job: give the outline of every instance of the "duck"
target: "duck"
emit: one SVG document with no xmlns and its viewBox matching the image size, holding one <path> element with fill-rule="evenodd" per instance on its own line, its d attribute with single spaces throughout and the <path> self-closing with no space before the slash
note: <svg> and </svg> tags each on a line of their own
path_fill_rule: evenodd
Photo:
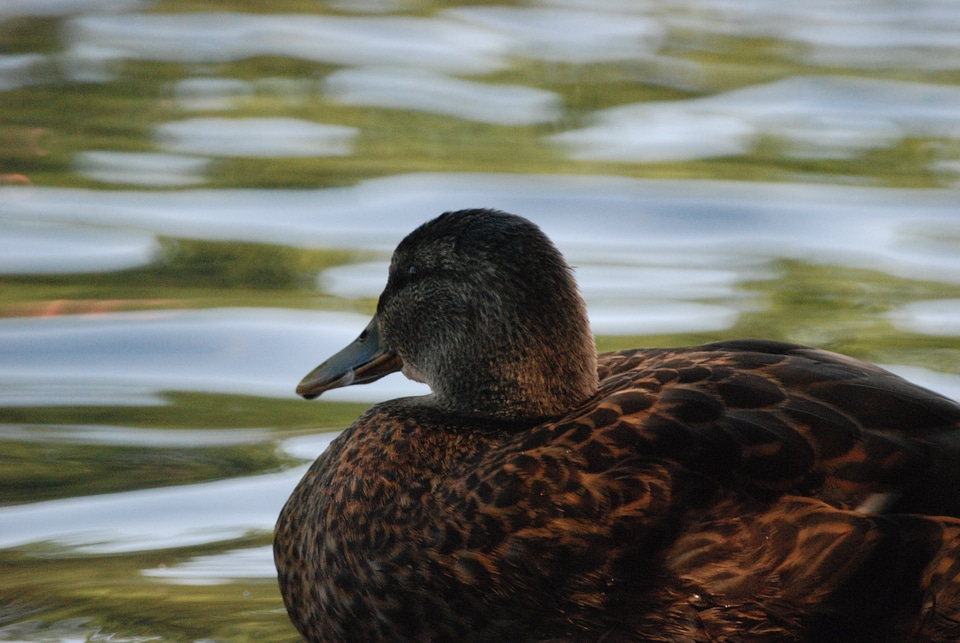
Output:
<svg viewBox="0 0 960 643">
<path fill-rule="evenodd" d="M 430 386 L 430 394 L 377 403 L 337 436 L 306 472 L 280 513 L 273 537 L 281 596 L 291 620 L 306 641 L 660 641 L 701 643 L 727 641 L 960 641 L 960 405 L 867 362 L 816 348 L 762 339 L 729 340 L 689 347 L 621 350 L 598 355 L 585 304 L 566 259 L 537 225 L 523 217 L 491 209 L 449 211 L 411 231 L 394 251 L 375 315 L 357 339 L 305 376 L 295 391 L 308 400 L 334 388 L 366 384 L 395 371 Z"/>
</svg>

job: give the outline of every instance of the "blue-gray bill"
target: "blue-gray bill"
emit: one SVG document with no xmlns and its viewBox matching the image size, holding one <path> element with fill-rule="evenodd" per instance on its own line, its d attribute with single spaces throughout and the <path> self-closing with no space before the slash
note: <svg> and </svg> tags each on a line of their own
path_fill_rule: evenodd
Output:
<svg viewBox="0 0 960 643">
<path fill-rule="evenodd" d="M 296 393 L 307 399 L 314 399 L 324 392 L 332 389 L 372 382 L 386 375 L 400 370 L 404 364 L 398 354 L 381 343 L 377 317 L 375 315 L 366 328 L 355 340 L 317 367 L 301 380 L 296 389 Z"/>
</svg>

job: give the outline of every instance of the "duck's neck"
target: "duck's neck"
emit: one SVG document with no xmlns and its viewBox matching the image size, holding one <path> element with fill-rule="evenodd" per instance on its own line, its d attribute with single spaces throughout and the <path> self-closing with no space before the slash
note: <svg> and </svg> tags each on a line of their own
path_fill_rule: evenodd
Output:
<svg viewBox="0 0 960 643">
<path fill-rule="evenodd" d="M 463 355 L 465 361 L 456 365 L 455 372 L 442 374 L 432 385 L 438 408 L 508 422 L 518 420 L 554 417 L 566 413 L 594 395 L 598 387 L 597 356 L 594 339 L 587 320 L 585 307 L 578 293 L 574 291 L 570 300 L 552 310 L 564 311 L 556 314 L 529 316 L 502 325 L 503 332 L 490 331 L 482 344 L 484 350 Z M 440 370 L 446 365 L 437 364 Z"/>
</svg>

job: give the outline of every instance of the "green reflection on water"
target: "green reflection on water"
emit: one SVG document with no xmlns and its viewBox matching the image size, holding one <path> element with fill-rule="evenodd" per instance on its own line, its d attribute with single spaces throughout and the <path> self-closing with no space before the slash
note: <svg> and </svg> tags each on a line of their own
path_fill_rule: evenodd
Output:
<svg viewBox="0 0 960 643">
<path fill-rule="evenodd" d="M 61 556 L 55 551 L 38 548 L 0 552 L 0 566 L 5 571 L 0 576 L 0 639 L 17 638 L 18 633 L 26 640 L 66 640 L 50 634 L 73 634 L 72 640 L 124 640 L 137 637 L 153 640 L 174 641 L 216 640 L 243 641 L 293 641 L 297 639 L 284 610 L 275 580 L 256 580 L 210 585 L 176 585 L 144 576 L 140 570 L 176 565 L 191 556 L 215 553 L 231 548 L 268 545 L 270 535 L 261 535 L 222 546 L 120 555 L 72 558 Z"/>
<path fill-rule="evenodd" d="M 213 429 L 260 428 L 277 432 L 296 432 L 307 430 L 342 428 L 369 405 L 320 401 L 308 403 L 294 396 L 292 390 L 290 399 L 282 399 L 206 393 L 174 392 L 163 394 L 165 405 L 137 407 L 49 407 L 9 408 L 4 411 L 4 418 L 12 422 L 28 422 L 36 424 L 81 424 L 162 428 L 196 428 Z"/>
<path fill-rule="evenodd" d="M 5 296 L 0 302 L 0 316 L 28 316 L 42 311 L 44 302 L 63 300 L 85 301 L 114 300 L 111 311 L 163 308 L 195 308 L 217 306 L 262 306 L 315 309 L 320 302 L 315 287 L 316 275 L 324 269 L 362 259 L 365 254 L 343 250 L 310 250 L 266 244 L 162 238 L 160 252 L 152 264 L 139 268 L 109 273 L 85 274 L 7 276 L 3 278 Z M 350 308 L 346 302 L 331 299 L 321 301 L 327 309 Z M 90 312 L 78 303 L 69 313 Z"/>
<path fill-rule="evenodd" d="M 846 158 L 803 159 L 784 154 L 784 142 L 766 136 L 749 155 L 681 162 L 626 163 L 572 160 L 546 136 L 585 125 L 596 110 L 626 104 L 694 98 L 802 74 L 844 74 L 846 69 L 807 69 L 793 61 L 770 39 L 715 39 L 709 45 L 663 52 L 703 66 L 695 88 L 670 87 L 671 76 L 651 73 L 651 63 L 617 62 L 576 65 L 516 59 L 507 70 L 474 79 L 486 83 L 513 83 L 552 91 L 560 96 L 564 114 L 555 122 L 524 126 L 499 126 L 410 110 L 343 105 L 322 96 L 321 79 L 336 68 L 328 64 L 267 56 L 205 65 L 199 72 L 190 64 L 126 60 L 116 80 L 92 86 L 62 78 L 49 85 L 7 90 L 0 104 L 0 169 L 27 176 L 34 184 L 102 188 L 109 185 L 78 175 L 73 164 L 77 153 L 94 150 L 155 152 L 154 128 L 162 123 L 195 117 L 285 117 L 360 128 L 360 134 L 349 156 L 290 158 L 219 158 L 208 173 L 204 188 L 311 188 L 350 185 L 364 179 L 411 172 L 490 172 L 608 174 L 645 178 L 712 178 L 763 181 L 821 180 L 830 177 L 895 187 L 930 187 L 948 185 L 955 177 L 934 170 L 934 161 L 960 156 L 960 143 L 953 139 L 905 138 L 892 145 L 869 149 Z M 172 94 L 175 81 L 196 75 L 273 81 L 223 110 L 199 110 L 181 107 Z M 12 49 L 28 47 L 30 30 L 52 21 L 31 20 L 28 28 L 4 33 Z M 906 80 L 959 84 L 958 73 L 918 72 Z M 903 80 L 903 74 L 887 73 L 872 76 Z M 225 7 L 196 3 L 211 10 Z"/>
<path fill-rule="evenodd" d="M 3 494 L 0 504 L 13 504 L 128 490 L 194 483 L 208 480 L 248 475 L 277 468 L 289 461 L 276 456 L 270 446 L 151 448 L 37 444 L 0 441 L 0 484 Z"/>
<path fill-rule="evenodd" d="M 960 373 L 960 338 L 907 333 L 894 327 L 885 315 L 900 306 L 915 301 L 960 297 L 960 285 L 899 278 L 876 271 L 793 261 L 778 261 L 774 267 L 777 277 L 741 284 L 741 288 L 757 295 L 757 304 L 741 313 L 737 323 L 729 329 L 710 333 L 667 334 L 629 337 L 598 337 L 598 350 L 606 351 L 639 346 L 659 347 L 696 344 L 725 339 L 752 337 L 780 340 L 811 345 L 853 356 L 867 361 L 922 366 L 943 372 Z"/>
<path fill-rule="evenodd" d="M 285 614 L 275 579 L 253 579 L 209 585 L 183 585 L 144 576 L 142 570 L 171 567 L 197 556 L 216 554 L 239 548 L 268 546 L 272 540 L 270 533 L 257 533 L 241 539 L 194 547 L 113 555 L 82 555 L 58 546 L 36 545 L 0 551 L 0 640 L 83 640 L 111 636 L 118 641 L 143 639 L 171 641 L 216 640 L 243 641 L 291 641 L 297 638 Z M 166 393 L 164 405 L 139 407 L 51 407 L 2 409 L 5 425 L 24 423 L 27 428 L 120 426 L 135 434 L 136 429 L 202 429 L 215 441 L 218 432 L 244 429 L 250 432 L 253 444 L 201 447 L 161 448 L 0 441 L 0 505 L 191 483 L 257 474 L 300 464 L 296 459 L 278 453 L 278 441 L 298 434 L 345 427 L 365 409 L 365 405 L 196 393 Z"/>
<path fill-rule="evenodd" d="M 291 466 L 299 462 L 278 452 L 278 440 L 305 432 L 340 429 L 350 424 L 367 406 L 359 404 L 320 402 L 312 404 L 293 398 L 286 400 L 235 395 L 192 393 L 165 393 L 167 404 L 141 407 L 54 407 L 4 408 L 0 434 L 0 506 L 53 499 L 184 484 L 252 475 Z M 139 446 L 70 443 L 70 428 L 129 427 L 128 437 L 136 439 L 136 428 L 183 429 L 210 431 L 207 444 L 174 446 Z M 54 440 L 16 441 L 2 439 L 4 425 L 21 425 L 28 434 L 31 427 L 39 429 L 63 429 Z M 237 435 L 228 436 L 241 444 L 217 444 L 217 430 L 246 429 L 260 429 Z"/>
</svg>

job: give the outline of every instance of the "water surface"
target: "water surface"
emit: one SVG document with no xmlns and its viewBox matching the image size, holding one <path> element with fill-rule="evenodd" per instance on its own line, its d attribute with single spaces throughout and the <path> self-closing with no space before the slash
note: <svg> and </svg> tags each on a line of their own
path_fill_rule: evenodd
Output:
<svg viewBox="0 0 960 643">
<path fill-rule="evenodd" d="M 413 227 L 447 209 L 491 206 L 525 215 L 541 225 L 575 266 L 600 349 L 687 344 L 749 335 L 811 344 L 877 362 L 924 386 L 960 399 L 960 7 L 950 0 L 833 2 L 561 0 L 485 5 L 389 0 L 323 3 L 282 0 L 265 12 L 256 3 L 125 0 L 6 0 L 0 11 L 0 641 L 296 641 L 283 609 L 270 555 L 271 524 L 308 463 L 371 402 L 425 391 L 398 375 L 306 403 L 292 394 L 299 378 L 363 330 L 385 278 L 390 250 Z"/>
</svg>

